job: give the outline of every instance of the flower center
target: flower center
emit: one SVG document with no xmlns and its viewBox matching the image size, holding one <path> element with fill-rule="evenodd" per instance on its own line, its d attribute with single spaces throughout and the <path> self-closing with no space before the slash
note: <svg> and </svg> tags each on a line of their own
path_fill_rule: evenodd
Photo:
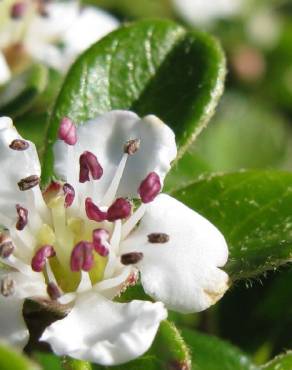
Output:
<svg viewBox="0 0 292 370">
<path fill-rule="evenodd" d="M 43 274 L 47 285 L 47 292 L 51 299 L 58 299 L 62 294 L 90 289 L 94 285 L 104 280 L 114 279 L 120 275 L 123 280 L 115 283 L 119 293 L 128 284 L 132 282 L 136 270 L 128 265 L 135 265 L 143 258 L 143 254 L 135 251 L 122 255 L 119 249 L 120 242 L 127 237 L 144 215 L 147 204 L 155 199 L 161 188 L 159 176 L 154 172 L 149 173 L 137 190 L 141 200 L 141 205 L 134 211 L 133 206 L 128 200 L 117 196 L 119 186 L 129 156 L 134 155 L 139 148 L 140 140 L 134 139 L 128 141 L 124 147 L 120 162 L 108 188 L 98 205 L 94 203 L 92 199 L 84 194 L 75 194 L 75 189 L 68 183 L 52 182 L 42 195 L 39 188 L 39 176 L 32 174 L 19 180 L 17 184 L 20 191 L 25 192 L 28 198 L 34 202 L 34 207 L 30 208 L 29 203 L 27 208 L 20 204 L 15 205 L 16 221 L 13 229 L 0 233 L 0 259 L 7 267 L 11 267 L 27 275 L 37 272 Z M 97 181 L 103 176 L 103 169 L 94 153 L 85 150 L 79 157 L 79 174 L 78 179 L 80 184 Z M 59 132 L 59 138 L 65 142 L 70 150 L 77 143 L 76 126 L 67 118 L 62 120 Z M 33 256 L 26 258 L 21 249 L 17 244 L 18 239 L 27 239 L 32 241 L 28 248 L 34 245 Z M 28 149 L 29 143 L 22 140 L 13 140 L 8 147 L 15 151 L 24 151 Z M 148 238 L 150 243 L 164 243 L 168 241 L 168 236 L 164 234 L 150 234 Z M 14 290 L 13 284 L 7 280 L 1 289 L 7 295 Z M 30 258 L 30 267 L 26 262 Z M 93 184 L 92 190 L 96 188 Z"/>
</svg>

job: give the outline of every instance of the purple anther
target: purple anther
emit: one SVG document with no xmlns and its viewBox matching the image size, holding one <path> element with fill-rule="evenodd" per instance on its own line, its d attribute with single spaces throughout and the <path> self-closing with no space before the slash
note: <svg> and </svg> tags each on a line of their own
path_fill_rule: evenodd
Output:
<svg viewBox="0 0 292 370">
<path fill-rule="evenodd" d="M 80 156 L 80 160 L 79 158 L 80 167 L 79 180 L 82 184 L 83 183 L 90 180 L 89 173 L 93 179 L 97 180 L 101 178 L 103 174 L 103 169 L 98 161 L 96 156 L 91 152 L 89 151 L 85 151 Z"/>
<path fill-rule="evenodd" d="M 11 8 L 10 13 L 11 18 L 15 19 L 19 19 L 23 17 L 27 9 L 27 5 L 25 1 L 20 1 L 15 3 L 14 3 Z"/>
<path fill-rule="evenodd" d="M 44 245 L 37 251 L 32 259 L 31 264 L 32 269 L 36 272 L 41 272 L 43 269 L 46 263 L 47 259 L 55 256 L 56 254 L 54 249 L 53 246 L 49 245 Z"/>
<path fill-rule="evenodd" d="M 18 216 L 18 219 L 16 223 L 16 229 L 20 231 L 24 229 L 28 222 L 28 211 L 27 209 L 23 207 L 18 204 L 17 203 L 16 208 Z"/>
<path fill-rule="evenodd" d="M 58 132 L 58 138 L 64 141 L 66 144 L 71 145 L 75 145 L 77 141 L 77 132 L 76 127 L 72 120 L 67 117 L 64 117 L 61 121 L 60 126 Z"/>
<path fill-rule="evenodd" d="M 85 271 L 90 271 L 94 264 L 93 247 L 92 243 L 91 243 L 84 241 L 80 241 L 74 248 L 71 255 L 71 269 L 73 272 L 77 272 L 82 270 Z"/>
<path fill-rule="evenodd" d="M 109 252 L 109 250 L 107 246 L 106 245 L 109 238 L 109 234 L 107 230 L 103 229 L 99 228 L 101 229 L 95 229 L 93 232 L 93 245 L 95 250 L 100 256 L 104 257 L 108 256 Z"/>
<path fill-rule="evenodd" d="M 109 221 L 113 221 L 127 218 L 131 213 L 131 203 L 127 200 L 123 198 L 119 198 L 115 200 L 115 201 L 109 208 L 107 212 L 107 220 Z"/>
<path fill-rule="evenodd" d="M 106 220 L 107 218 L 107 212 L 101 211 L 98 206 L 93 203 L 92 199 L 88 197 L 85 201 L 85 208 L 87 216 L 89 219 L 97 222 L 101 222 Z"/>
<path fill-rule="evenodd" d="M 20 139 L 14 139 L 9 146 L 12 149 L 18 151 L 23 151 L 29 148 L 29 143 L 27 141 Z"/>
<path fill-rule="evenodd" d="M 72 205 L 75 198 L 75 191 L 73 187 L 70 184 L 66 183 L 63 185 L 63 189 L 65 196 L 65 208 L 67 208 L 71 206 Z"/>
<path fill-rule="evenodd" d="M 18 186 L 21 191 L 26 191 L 34 187 L 39 185 L 40 179 L 37 175 L 31 175 L 27 177 L 22 179 L 18 182 Z"/>
<path fill-rule="evenodd" d="M 143 203 L 147 203 L 152 202 L 159 193 L 161 189 L 161 184 L 160 179 L 157 173 L 153 172 L 152 172 L 147 175 L 147 176 L 141 183 L 139 187 L 138 192 L 140 196 Z"/>
<path fill-rule="evenodd" d="M 131 252 L 129 253 L 123 254 L 120 259 L 122 264 L 124 265 L 128 265 L 135 264 L 141 261 L 143 257 L 143 253 L 139 252 Z"/>
</svg>

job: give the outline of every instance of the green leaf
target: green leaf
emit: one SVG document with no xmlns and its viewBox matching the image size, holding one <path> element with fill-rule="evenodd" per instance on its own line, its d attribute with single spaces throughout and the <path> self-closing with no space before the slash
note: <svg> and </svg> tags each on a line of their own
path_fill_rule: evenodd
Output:
<svg viewBox="0 0 292 370">
<path fill-rule="evenodd" d="M 45 170 L 43 174 L 46 181 L 52 174 L 53 160 L 52 145 L 55 141 L 60 120 L 64 116 L 68 116 L 79 124 L 100 114 L 115 109 L 130 109 L 142 116 L 151 113 L 155 114 L 167 123 L 174 131 L 181 154 L 207 123 L 213 113 L 218 100 L 222 93 L 225 74 L 225 61 L 223 53 L 218 43 L 207 34 L 196 31 L 187 31 L 175 23 L 164 20 L 146 20 L 125 26 L 112 33 L 93 46 L 78 59 L 69 72 L 58 97 L 51 117 L 48 134 L 48 150 L 46 154 Z"/>
<path fill-rule="evenodd" d="M 38 370 L 40 369 L 37 365 L 32 362 L 19 352 L 15 350 L 10 348 L 3 344 L 1 344 L 0 347 L 0 369 L 3 370 Z"/>
<path fill-rule="evenodd" d="M 292 251 L 292 173 L 272 171 L 249 171 L 223 175 L 218 175 L 200 180 L 173 193 L 174 196 L 207 218 L 219 228 L 227 240 L 230 254 L 226 269 L 233 280 L 251 277 L 291 261 Z"/>
<path fill-rule="evenodd" d="M 106 367 L 96 365 L 92 368 L 95 370 L 99 370 L 106 369 L 111 370 L 109 369 L 120 370 L 161 370 L 159 360 L 152 356 L 146 356 L 146 355 L 136 360 L 132 361 L 131 361 L 123 365 L 116 366 Z"/>
<path fill-rule="evenodd" d="M 259 368 L 252 364 L 251 360 L 237 348 L 227 342 L 225 342 L 215 337 L 192 331 L 188 329 L 185 329 L 181 331 L 192 353 L 192 370 L 259 370 Z"/>
<path fill-rule="evenodd" d="M 63 370 L 62 366 L 61 365 L 61 358 L 54 355 L 50 353 L 39 352 L 35 352 L 33 355 L 33 358 L 42 366 L 42 370 Z"/>
<path fill-rule="evenodd" d="M 263 370 L 291 370 L 292 368 L 292 351 L 290 351 L 285 354 L 281 355 L 280 355 L 275 358 L 270 362 L 262 367 L 260 368 Z"/>
<path fill-rule="evenodd" d="M 0 114 L 9 116 L 14 117 L 23 113 L 27 111 L 33 104 L 39 95 L 45 88 L 47 84 L 48 80 L 48 74 L 45 66 L 37 64 L 32 66 L 28 69 L 12 78 L 8 83 L 1 88 L 0 93 Z"/>
</svg>

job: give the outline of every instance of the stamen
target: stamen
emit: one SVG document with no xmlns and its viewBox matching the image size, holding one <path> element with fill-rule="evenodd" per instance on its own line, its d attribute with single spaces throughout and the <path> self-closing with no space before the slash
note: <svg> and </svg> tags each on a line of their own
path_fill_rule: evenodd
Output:
<svg viewBox="0 0 292 370">
<path fill-rule="evenodd" d="M 19 19 L 23 17 L 25 13 L 27 8 L 27 4 L 23 1 L 22 2 L 18 2 L 12 5 L 10 12 L 10 15 L 12 19 Z"/>
<path fill-rule="evenodd" d="M 169 235 L 165 233 L 152 233 L 148 235 L 148 241 L 151 243 L 167 243 L 169 240 Z"/>
<path fill-rule="evenodd" d="M 93 245 L 95 250 L 100 256 L 104 257 L 108 256 L 109 252 L 109 242 L 108 244 L 109 235 L 108 231 L 104 229 L 96 229 L 94 230 L 93 231 Z"/>
<path fill-rule="evenodd" d="M 94 264 L 93 247 L 92 243 L 91 243 L 84 241 L 80 241 L 74 248 L 71 255 L 71 270 L 74 272 L 78 272 L 82 270 L 85 271 L 90 271 L 92 268 Z"/>
<path fill-rule="evenodd" d="M 87 217 L 91 220 L 93 220 L 97 222 L 101 222 L 106 220 L 107 218 L 107 212 L 104 212 L 100 210 L 98 206 L 93 203 L 92 199 L 88 197 L 85 201 L 85 208 Z"/>
<path fill-rule="evenodd" d="M 93 179 L 97 180 L 101 178 L 103 174 L 103 170 L 95 155 L 91 152 L 89 151 L 85 151 L 84 153 L 80 155 L 79 161 L 80 165 L 79 182 L 83 183 L 90 180 L 89 173 Z"/>
<path fill-rule="evenodd" d="M 142 260 L 143 256 L 143 253 L 139 252 L 130 252 L 132 253 L 128 253 L 121 255 L 121 263 L 124 265 L 130 265 L 135 264 Z"/>
<path fill-rule="evenodd" d="M 1 280 L 0 287 L 0 291 L 2 296 L 7 297 L 12 296 L 15 292 L 15 282 L 11 277 L 7 276 L 5 278 Z"/>
<path fill-rule="evenodd" d="M 140 220 L 141 220 L 145 213 L 147 207 L 143 202 L 140 206 L 131 216 L 123 225 L 122 230 L 122 240 L 124 240 L 130 233 L 135 227 Z"/>
<path fill-rule="evenodd" d="M 5 259 L 11 256 L 14 250 L 14 246 L 12 242 L 13 241 L 7 240 L 0 243 L 0 257 L 4 259 Z"/>
<path fill-rule="evenodd" d="M 42 246 L 36 253 L 32 259 L 31 265 L 32 269 L 36 272 L 41 272 L 45 266 L 46 264 L 47 259 L 55 256 L 56 254 L 54 249 L 53 246 L 49 245 L 44 245 L 46 246 Z"/>
<path fill-rule="evenodd" d="M 40 180 L 38 176 L 36 175 L 32 175 L 27 177 L 23 179 L 22 179 L 18 182 L 18 186 L 21 191 L 25 191 L 30 189 L 38 185 L 39 185 Z"/>
<path fill-rule="evenodd" d="M 49 282 L 47 286 L 47 292 L 49 296 L 52 300 L 56 300 L 61 297 L 62 293 L 58 286 L 53 282 Z"/>
<path fill-rule="evenodd" d="M 75 191 L 73 187 L 70 184 L 66 183 L 63 185 L 63 189 L 65 196 L 65 208 L 66 208 L 70 207 L 73 203 L 75 198 Z"/>
<path fill-rule="evenodd" d="M 128 156 L 128 154 L 124 154 L 122 157 L 112 181 L 101 203 L 107 205 L 112 203 L 115 197 L 124 171 Z"/>
<path fill-rule="evenodd" d="M 18 204 L 17 203 L 16 208 L 18 216 L 18 219 L 16 225 L 16 229 L 20 231 L 24 229 L 28 222 L 28 211 L 26 208 L 22 207 Z"/>
<path fill-rule="evenodd" d="M 141 141 L 140 139 L 135 139 L 127 141 L 125 145 L 124 146 L 124 153 L 129 154 L 127 155 L 132 155 L 136 153 L 139 150 Z"/>
<path fill-rule="evenodd" d="M 159 176 L 154 172 L 152 172 L 148 174 L 148 175 L 141 183 L 139 188 L 138 191 L 139 194 L 143 203 L 148 203 L 153 201 L 160 191 L 161 189 L 161 184 Z"/>
<path fill-rule="evenodd" d="M 19 139 L 14 139 L 9 146 L 12 149 L 18 151 L 23 151 L 29 148 L 29 143 L 27 141 Z"/>
<path fill-rule="evenodd" d="M 107 220 L 112 222 L 120 219 L 124 219 L 128 217 L 131 213 L 131 203 L 127 200 L 123 198 L 118 198 L 109 208 L 107 212 Z"/>
<path fill-rule="evenodd" d="M 64 141 L 66 144 L 71 145 L 75 145 L 77 141 L 77 132 L 76 127 L 72 120 L 67 117 L 64 117 L 61 121 L 61 122 L 58 133 L 58 138 Z"/>
</svg>

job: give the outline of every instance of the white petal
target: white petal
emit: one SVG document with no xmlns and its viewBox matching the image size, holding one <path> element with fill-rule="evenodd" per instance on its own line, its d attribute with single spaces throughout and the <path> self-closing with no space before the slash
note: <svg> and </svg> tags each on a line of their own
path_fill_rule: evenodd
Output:
<svg viewBox="0 0 292 370">
<path fill-rule="evenodd" d="M 8 274 L 15 282 L 15 293 L 10 297 L 3 297 L 0 293 L 0 339 L 7 342 L 12 345 L 21 349 L 26 345 L 29 335 L 22 313 L 23 305 L 25 298 L 42 295 L 46 295 L 45 285 L 41 278 L 41 274 L 40 274 L 32 279 L 18 272 L 13 272 Z M 4 279 L 7 274 L 2 271 L 0 279 Z"/>
<path fill-rule="evenodd" d="M 149 206 L 137 229 L 123 242 L 121 247 L 122 253 L 137 251 L 143 253 L 144 257 L 137 265 L 141 273 L 141 281 L 146 292 L 155 299 L 163 302 L 168 307 L 177 311 L 188 313 L 203 310 L 216 302 L 224 293 L 228 287 L 228 275 L 218 268 L 226 263 L 228 256 L 228 251 L 226 243 L 222 234 L 207 220 L 180 202 L 169 196 L 161 193 Z M 169 242 L 161 244 L 149 243 L 147 236 L 152 233 L 166 233 L 169 237 Z"/>
<path fill-rule="evenodd" d="M 4 55 L 0 52 L 0 85 L 6 83 L 11 77 L 11 75 L 9 67 L 5 59 Z"/>
<path fill-rule="evenodd" d="M 94 292 L 85 293 L 78 298 L 74 307 L 67 317 L 62 320 L 56 322 L 47 328 L 40 339 L 49 343 L 54 351 L 57 355 L 68 355 L 72 357 L 108 366 L 127 362 L 141 355 L 148 350 L 154 338 L 159 326 L 161 320 L 166 318 L 167 312 L 161 303 L 153 303 L 145 301 L 135 301 L 125 304 L 112 302 Z"/>
<path fill-rule="evenodd" d="M 102 178 L 98 181 L 94 181 L 94 189 L 92 189 L 92 195 L 96 202 L 99 202 L 108 188 L 114 176 L 119 163 L 123 155 L 123 148 L 125 143 L 131 139 L 141 139 L 140 149 L 133 155 L 129 156 L 123 176 L 119 187 L 117 196 L 127 197 L 125 196 L 137 197 L 137 190 L 141 182 L 150 172 L 155 171 L 160 176 L 162 183 L 166 174 L 170 168 L 170 162 L 176 157 L 176 147 L 174 135 L 171 129 L 156 117 L 152 115 L 140 119 L 136 114 L 128 111 L 111 111 L 96 118 L 78 127 L 77 131 L 78 139 L 77 144 L 68 150 L 68 146 L 63 142 L 59 140 L 55 145 L 54 149 L 55 157 L 55 170 L 58 175 L 69 182 L 75 187 L 79 188 L 81 192 L 86 193 L 88 188 L 88 184 L 79 184 L 79 156 L 86 150 L 93 152 L 97 157 L 104 171 Z"/>
<path fill-rule="evenodd" d="M 31 197 L 34 190 L 24 191 L 20 191 L 18 185 L 17 185 L 20 180 L 31 175 L 35 175 L 40 176 L 40 164 L 34 143 L 29 142 L 29 148 L 24 151 L 19 151 L 11 149 L 9 146 L 14 139 L 22 139 L 14 127 L 11 119 L 7 117 L 0 117 L 0 169 L 1 173 L 0 192 L 0 223 L 1 225 L 3 220 L 8 219 L 12 224 L 16 222 L 17 217 L 15 207 L 17 203 L 30 210 L 34 210 Z M 29 221 L 31 217 L 36 216 L 36 212 L 29 212 Z M 4 225 L 8 227 L 12 225 L 7 225 L 4 221 Z M 34 191 L 38 191 L 36 187 Z"/>
<path fill-rule="evenodd" d="M 210 3 L 204 0 L 172 0 L 177 10 L 185 20 L 194 25 L 203 24 L 213 21 L 219 18 L 226 18 L 231 16 L 239 12 L 243 3 L 243 0 L 213 0 L 211 6 Z"/>
<path fill-rule="evenodd" d="M 70 53 L 73 57 L 77 55 L 89 47 L 94 43 L 104 36 L 118 27 L 119 23 L 116 19 L 106 12 L 96 8 L 92 7 L 85 7 L 81 12 L 77 19 L 72 25 L 66 32 L 62 38 L 66 47 L 66 52 Z"/>
</svg>

